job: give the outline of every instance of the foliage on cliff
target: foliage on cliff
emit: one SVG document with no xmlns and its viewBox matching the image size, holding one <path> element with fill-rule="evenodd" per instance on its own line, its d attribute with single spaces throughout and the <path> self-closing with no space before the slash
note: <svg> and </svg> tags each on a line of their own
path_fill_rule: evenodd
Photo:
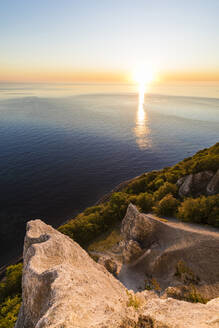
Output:
<svg viewBox="0 0 219 328">
<path fill-rule="evenodd" d="M 124 218 L 128 204 L 131 202 L 137 205 L 139 209 L 145 212 L 153 211 L 157 214 L 167 216 L 175 215 L 185 221 L 191 221 L 199 223 L 208 224 L 219 227 L 219 195 L 205 197 L 181 199 L 178 195 L 178 188 L 176 184 L 177 180 L 182 177 L 191 173 L 196 173 L 205 170 L 209 170 L 216 171 L 219 167 L 219 142 L 212 147 L 200 151 L 192 157 L 188 158 L 173 166 L 159 171 L 154 171 L 144 174 L 132 182 L 120 192 L 114 193 L 109 201 L 100 205 L 88 208 L 74 219 L 63 225 L 58 230 L 67 235 L 84 247 L 86 247 L 102 233 L 107 231 Z M 7 268 L 5 276 L 0 283 L 0 328 L 12 328 L 14 326 L 21 303 L 21 286 L 22 264 L 17 264 Z"/>
<path fill-rule="evenodd" d="M 178 179 L 191 173 L 197 173 L 206 170 L 216 171 L 219 167 L 219 142 L 210 148 L 199 151 L 192 157 L 187 158 L 172 167 L 165 168 L 159 171 L 154 171 L 144 174 L 130 183 L 120 192 L 114 193 L 109 201 L 100 205 L 88 208 L 74 219 L 59 228 L 62 233 L 66 234 L 83 246 L 87 246 L 91 242 L 100 234 L 106 231 L 114 225 L 122 220 L 126 211 L 128 204 L 131 202 L 144 212 L 154 212 L 159 215 L 166 216 L 176 216 L 182 220 L 211 225 L 219 227 L 219 195 L 195 198 L 191 198 L 183 199 L 179 197 L 176 183 Z"/>
<path fill-rule="evenodd" d="M 5 276 L 3 278 L 0 283 L 0 328 L 13 328 L 17 319 L 18 312 L 21 304 L 21 286 L 22 268 L 22 264 L 21 263 L 9 266 L 6 270 Z"/>
</svg>

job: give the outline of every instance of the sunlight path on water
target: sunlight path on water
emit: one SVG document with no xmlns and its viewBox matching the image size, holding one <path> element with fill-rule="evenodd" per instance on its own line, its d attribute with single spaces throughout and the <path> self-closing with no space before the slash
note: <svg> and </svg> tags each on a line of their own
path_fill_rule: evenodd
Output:
<svg viewBox="0 0 219 328">
<path fill-rule="evenodd" d="M 138 94 L 138 109 L 136 115 L 136 125 L 134 131 L 134 132 L 136 136 L 136 142 L 140 149 L 144 150 L 150 148 L 151 144 L 150 134 L 150 130 L 149 125 L 147 113 L 146 113 L 144 105 L 145 101 L 145 87 L 144 83 L 139 85 Z"/>
</svg>

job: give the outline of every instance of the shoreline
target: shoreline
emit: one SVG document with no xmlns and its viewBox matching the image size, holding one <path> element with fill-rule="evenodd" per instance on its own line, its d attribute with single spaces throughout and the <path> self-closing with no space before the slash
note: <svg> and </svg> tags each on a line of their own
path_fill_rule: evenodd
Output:
<svg viewBox="0 0 219 328">
<path fill-rule="evenodd" d="M 120 183 L 116 186 L 110 191 L 102 196 L 98 201 L 94 203 L 94 207 L 95 205 L 99 205 L 108 201 L 113 193 L 115 192 L 119 192 L 120 191 L 125 187 L 132 181 L 133 181 L 139 177 L 140 175 L 135 177 Z M 15 257 L 10 260 L 5 264 L 0 266 L 0 279 L 1 279 L 5 272 L 8 266 L 17 264 L 23 261 L 23 254 Z M 70 221 L 71 219 L 71 218 L 66 220 L 60 225 L 63 225 Z M 76 216 L 79 214 L 77 213 L 74 215 Z M 55 227 L 56 230 L 59 227 Z"/>
</svg>

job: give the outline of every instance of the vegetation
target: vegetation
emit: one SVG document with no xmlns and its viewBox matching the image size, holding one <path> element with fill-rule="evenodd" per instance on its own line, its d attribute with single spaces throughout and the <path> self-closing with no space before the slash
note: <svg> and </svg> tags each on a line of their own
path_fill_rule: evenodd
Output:
<svg viewBox="0 0 219 328">
<path fill-rule="evenodd" d="M 120 239 L 116 229 L 123 218 L 126 212 L 128 204 L 131 202 L 137 206 L 141 211 L 146 212 L 152 211 L 159 215 L 166 216 L 176 216 L 180 219 L 187 222 L 191 221 L 198 223 L 207 224 L 219 227 L 219 195 L 195 198 L 181 199 L 178 194 L 177 180 L 182 177 L 191 173 L 196 173 L 205 170 L 211 170 L 215 172 L 219 167 L 219 142 L 217 144 L 209 148 L 200 151 L 192 157 L 187 158 L 174 166 L 165 168 L 159 171 L 154 171 L 144 174 L 130 183 L 120 192 L 114 193 L 109 201 L 97 206 L 90 207 L 73 219 L 59 228 L 60 231 L 73 239 L 83 247 L 87 247 L 91 250 L 96 247 L 103 249 L 115 243 Z M 7 268 L 5 276 L 0 283 L 0 328 L 11 328 L 14 326 L 21 303 L 21 280 L 22 264 L 17 264 Z M 205 303 L 206 301 L 197 291 L 193 285 L 188 285 L 184 299 L 194 302 L 200 302 Z M 194 282 L 189 272 L 184 272 L 186 269 L 181 262 L 177 268 L 177 274 L 187 278 Z M 139 307 L 139 301 L 131 294 L 127 292 L 129 296 L 128 306 Z M 154 279 L 150 284 L 146 284 L 146 288 L 160 291 L 160 287 Z"/>
<path fill-rule="evenodd" d="M 178 217 L 184 221 L 187 222 L 191 221 L 197 223 L 207 224 L 219 227 L 219 195 L 215 195 L 213 196 L 207 196 L 209 197 L 202 196 L 198 198 L 189 198 L 183 201 L 179 207 L 178 210 Z"/>
<path fill-rule="evenodd" d="M 119 227 L 116 227 L 108 231 L 97 238 L 94 242 L 89 245 L 88 249 L 89 253 L 90 251 L 103 252 L 110 249 L 115 245 L 121 240 L 121 236 L 120 229 Z"/>
<path fill-rule="evenodd" d="M 161 215 L 168 216 L 172 216 L 176 215 L 178 203 L 177 199 L 171 194 L 168 194 L 162 198 L 157 204 L 154 209 L 156 214 Z"/>
<path fill-rule="evenodd" d="M 20 262 L 19 264 L 10 266 L 6 269 L 5 277 L 0 281 L 0 328 L 13 328 L 17 319 L 18 312 L 21 304 L 21 283 L 22 269 L 22 265 Z"/>
<path fill-rule="evenodd" d="M 133 307 L 137 310 L 140 306 L 141 305 L 141 301 L 137 298 L 137 296 L 132 294 L 132 293 L 127 290 L 126 291 L 128 297 L 127 306 L 129 307 Z"/>
<path fill-rule="evenodd" d="M 77 242 L 84 247 L 88 246 L 92 242 L 99 236 L 113 227 L 122 220 L 126 212 L 127 207 L 129 203 L 129 197 L 127 197 L 125 193 L 119 192 L 112 195 L 111 200 L 107 203 L 98 206 L 94 206 L 87 209 L 76 218 L 70 221 L 66 224 L 60 227 L 59 231 L 69 236 Z"/>
<path fill-rule="evenodd" d="M 183 300 L 188 302 L 197 303 L 199 302 L 200 303 L 206 304 L 209 300 L 202 296 L 197 289 L 193 284 L 189 284 L 191 285 L 179 287 L 169 288 L 168 289 L 167 293 L 168 297 L 171 297 L 176 299 Z"/>
<path fill-rule="evenodd" d="M 157 292 L 158 293 L 159 293 L 163 290 L 162 289 L 159 283 L 156 278 L 152 277 L 154 278 L 149 279 L 151 280 L 146 279 L 145 282 L 145 289 L 148 290 L 153 290 Z"/>
<path fill-rule="evenodd" d="M 192 283 L 197 284 L 200 282 L 200 278 L 189 268 L 183 260 L 179 260 L 176 266 L 176 271 L 175 276 L 179 278 L 180 280 L 186 284 L 190 284 Z"/>
<path fill-rule="evenodd" d="M 152 278 L 151 281 L 151 285 L 152 285 L 154 290 L 158 292 L 162 292 L 160 291 L 162 290 L 159 283 L 156 279 L 157 278 Z"/>
<path fill-rule="evenodd" d="M 74 219 L 59 228 L 59 231 L 69 236 L 85 248 L 95 241 L 101 234 L 105 233 L 120 223 L 125 214 L 128 204 L 131 202 L 137 206 L 141 211 L 146 212 L 152 211 L 161 216 L 175 216 L 184 221 L 188 222 L 190 221 L 204 224 L 208 224 L 219 227 L 219 195 L 205 197 L 181 199 L 178 194 L 177 180 L 182 177 L 191 173 L 196 173 L 203 170 L 211 170 L 216 171 L 219 167 L 219 142 L 217 144 L 207 149 L 201 150 L 192 157 L 187 158 L 172 167 L 168 167 L 158 171 L 154 171 L 144 174 L 130 183 L 120 192 L 114 193 L 109 201 L 100 205 L 88 208 Z"/>
</svg>

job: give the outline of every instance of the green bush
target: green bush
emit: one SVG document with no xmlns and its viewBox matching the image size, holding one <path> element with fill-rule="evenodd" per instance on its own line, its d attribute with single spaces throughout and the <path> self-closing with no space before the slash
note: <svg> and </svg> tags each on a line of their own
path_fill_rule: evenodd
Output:
<svg viewBox="0 0 219 328">
<path fill-rule="evenodd" d="M 161 215 L 167 216 L 171 216 L 175 215 L 177 210 L 178 202 L 176 198 L 174 198 L 172 194 L 167 194 L 169 195 L 164 196 L 157 204 L 154 208 L 156 214 Z"/>
<path fill-rule="evenodd" d="M 175 199 L 178 198 L 178 188 L 176 185 L 177 180 L 183 176 L 204 169 L 211 169 L 215 171 L 219 166 L 219 142 L 217 144 L 207 149 L 201 150 L 192 157 L 187 158 L 175 165 L 159 171 L 153 171 L 142 175 L 138 178 L 131 182 L 120 192 L 113 194 L 108 202 L 100 205 L 87 208 L 86 210 L 75 218 L 59 228 L 59 231 L 67 235 L 84 247 L 90 244 L 100 234 L 105 232 L 123 219 L 128 205 L 131 202 L 139 207 L 142 211 L 147 212 L 151 211 L 154 205 L 155 212 L 161 215 L 174 215 L 177 205 L 181 203 Z M 211 211 L 205 210 L 205 201 L 199 200 L 193 202 L 189 200 L 188 203 L 184 203 L 179 207 L 178 216 L 185 221 L 191 221 L 201 223 L 207 223 L 215 226 L 219 226 L 219 216 L 218 205 L 210 205 Z"/>
<path fill-rule="evenodd" d="M 126 193 L 120 192 L 118 192 L 113 194 L 109 202 L 109 205 L 110 211 L 114 218 L 114 220 L 118 221 L 122 220 L 126 212 L 127 208 L 129 204 L 129 197 Z"/>
<path fill-rule="evenodd" d="M 198 198 L 194 199 L 193 198 L 189 198 L 183 201 L 179 207 L 177 216 L 182 220 L 186 222 L 192 222 L 206 224 L 210 224 L 214 226 L 219 227 L 219 195 L 215 195 L 213 196 L 207 196 L 209 197 L 202 196 Z"/>
<path fill-rule="evenodd" d="M 143 193 L 139 194 L 136 198 L 136 203 L 140 208 L 143 212 L 147 212 L 151 211 L 154 203 L 153 199 L 153 195 L 152 195 L 148 193 Z"/>
<path fill-rule="evenodd" d="M 5 276 L 0 283 L 0 328 L 13 328 L 17 319 L 18 312 L 21 304 L 21 288 L 22 268 L 22 264 L 20 263 L 18 264 L 9 266 L 6 270 Z"/>
<path fill-rule="evenodd" d="M 165 182 L 164 185 L 161 186 L 154 194 L 155 201 L 156 200 L 161 200 L 164 196 L 168 194 L 172 194 L 172 195 L 176 196 L 177 194 L 178 189 L 176 185 L 168 182 Z"/>
<path fill-rule="evenodd" d="M 0 282 L 0 302 L 2 302 L 6 297 L 11 296 L 18 294 L 21 294 L 21 288 L 22 268 L 22 263 L 20 263 L 16 265 L 12 265 L 8 267 L 7 267 L 4 279 Z"/>
<path fill-rule="evenodd" d="M 142 192 L 145 192 L 146 188 L 146 181 L 144 176 L 142 177 L 141 177 L 134 181 L 130 183 L 129 183 L 128 187 L 125 188 L 125 191 L 129 194 L 138 194 Z"/>
<path fill-rule="evenodd" d="M 16 297 L 8 297 L 4 302 L 0 304 L 0 328 L 13 328 L 16 322 L 18 314 L 21 304 L 21 296 L 19 295 L 14 296 Z"/>
<path fill-rule="evenodd" d="M 122 220 L 126 212 L 129 202 L 130 202 L 129 195 L 121 192 L 112 194 L 110 201 L 97 207 L 90 208 L 86 211 L 82 213 L 77 217 L 66 224 L 58 228 L 59 231 L 67 235 L 74 240 L 79 243 L 82 247 L 86 247 L 88 245 L 97 237 L 102 233 L 104 233 L 118 222 Z"/>
</svg>

